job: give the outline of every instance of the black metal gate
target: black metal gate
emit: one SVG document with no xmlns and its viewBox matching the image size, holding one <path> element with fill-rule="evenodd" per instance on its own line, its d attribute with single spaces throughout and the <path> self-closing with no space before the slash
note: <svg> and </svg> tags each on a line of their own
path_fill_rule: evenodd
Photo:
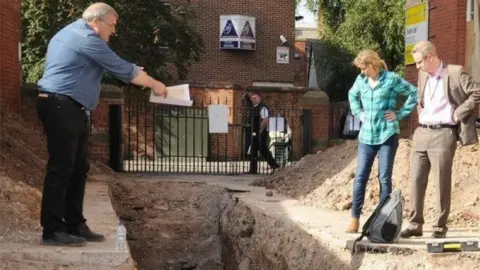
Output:
<svg viewBox="0 0 480 270">
<path fill-rule="evenodd" d="M 110 165 L 114 170 L 128 172 L 185 173 L 204 174 L 238 174 L 249 173 L 251 168 L 250 142 L 253 140 L 249 118 L 251 112 L 248 104 L 237 104 L 231 100 L 211 100 L 194 103 L 191 107 L 175 106 L 151 103 L 148 96 L 129 97 L 126 99 L 122 109 L 117 105 L 110 105 Z M 310 146 L 303 143 L 311 141 L 309 119 L 304 119 L 302 109 L 284 108 L 270 108 L 270 116 L 275 117 L 281 115 L 285 119 L 291 134 L 290 138 L 280 132 L 269 132 L 268 148 L 280 166 L 288 166 L 303 156 Z M 219 104 L 227 105 L 228 111 L 228 133 L 209 133 L 209 127 L 208 106 Z M 257 163 L 257 174 L 268 174 L 273 172 L 260 153 Z M 119 121 L 124 123 L 122 131 Z M 310 117 L 311 113 L 306 113 L 306 117 Z"/>
</svg>

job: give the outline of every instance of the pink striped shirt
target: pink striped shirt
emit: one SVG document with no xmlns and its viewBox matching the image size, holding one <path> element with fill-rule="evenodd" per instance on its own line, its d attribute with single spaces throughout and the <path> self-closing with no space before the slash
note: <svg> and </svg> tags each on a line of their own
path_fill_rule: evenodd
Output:
<svg viewBox="0 0 480 270">
<path fill-rule="evenodd" d="M 423 108 L 419 116 L 419 122 L 422 124 L 432 125 L 437 124 L 444 124 L 455 125 L 454 114 L 455 109 L 448 99 L 444 92 L 443 73 L 443 63 L 441 63 L 439 68 L 437 71 L 435 76 L 429 75 L 427 81 L 425 88 L 423 102 Z"/>
</svg>

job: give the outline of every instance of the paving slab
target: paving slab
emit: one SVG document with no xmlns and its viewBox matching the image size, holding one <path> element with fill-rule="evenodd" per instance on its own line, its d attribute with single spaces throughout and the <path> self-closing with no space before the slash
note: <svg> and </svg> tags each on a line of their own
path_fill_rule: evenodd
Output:
<svg viewBox="0 0 480 270">
<path fill-rule="evenodd" d="M 89 243 L 83 247 L 58 247 L 44 246 L 40 244 L 40 238 L 38 243 L 32 244 L 4 243 L 0 243 L 0 267 L 3 262 L 12 261 L 16 262 L 29 261 L 54 265 L 74 265 L 81 269 L 135 269 L 129 250 L 125 251 L 117 251 L 116 246 L 116 231 L 118 224 L 118 220 L 112 206 L 108 192 L 108 186 L 106 182 L 87 182 L 84 204 L 84 214 L 90 228 L 105 235 L 107 241 L 99 243 Z"/>
</svg>

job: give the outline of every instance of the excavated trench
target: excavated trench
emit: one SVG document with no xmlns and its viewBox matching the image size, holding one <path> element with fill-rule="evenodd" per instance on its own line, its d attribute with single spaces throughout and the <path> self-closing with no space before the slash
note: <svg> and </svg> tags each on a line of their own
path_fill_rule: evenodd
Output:
<svg viewBox="0 0 480 270">
<path fill-rule="evenodd" d="M 118 181 L 111 183 L 110 188 L 113 206 L 117 214 L 125 223 L 128 234 L 128 243 L 132 256 L 137 264 L 138 269 L 222 269 L 220 226 L 221 214 L 227 199 L 228 195 L 220 189 L 198 184 L 154 182 L 139 181 L 131 182 L 122 182 Z"/>
<path fill-rule="evenodd" d="M 281 215 L 273 215 L 260 207 L 253 201 L 247 200 L 239 193 L 217 186 L 191 182 L 171 182 L 142 179 L 144 180 L 117 180 L 110 183 L 110 194 L 114 208 L 118 216 L 125 221 L 129 247 L 137 268 L 142 270 L 159 269 L 177 270 L 182 269 L 203 269 L 207 270 L 226 269 L 256 270 L 285 269 L 446 269 L 418 254 L 407 253 L 385 254 L 369 254 L 365 253 L 351 256 L 350 252 L 309 234 L 291 219 Z M 445 265 L 461 261 L 470 262 L 472 258 L 451 257 Z M 480 258 L 474 258 L 477 263 Z"/>
<path fill-rule="evenodd" d="M 257 209 L 252 209 L 236 197 L 239 193 L 220 187 L 201 183 L 179 182 L 169 182 L 148 180 L 118 181 L 110 183 L 110 190 L 113 204 L 118 216 L 124 220 L 128 233 L 128 245 L 139 270 L 157 269 L 203 269 L 207 270 L 226 269 L 347 269 L 356 268 L 338 259 L 310 235 L 297 228 L 295 224 L 277 219 L 273 219 Z"/>
<path fill-rule="evenodd" d="M 129 182 L 115 181 L 110 186 L 112 201 L 117 214 L 125 223 L 128 234 L 128 242 L 131 253 L 139 269 L 207 269 L 211 270 L 220 269 L 239 269 L 244 251 L 239 249 L 238 242 L 248 242 L 254 233 L 255 219 L 246 207 L 242 207 L 226 189 L 199 183 L 171 182 L 133 181 Z"/>
</svg>

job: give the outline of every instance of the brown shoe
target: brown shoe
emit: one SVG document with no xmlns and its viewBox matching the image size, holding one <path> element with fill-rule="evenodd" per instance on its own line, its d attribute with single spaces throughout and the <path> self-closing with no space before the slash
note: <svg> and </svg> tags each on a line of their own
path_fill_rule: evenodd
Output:
<svg viewBox="0 0 480 270">
<path fill-rule="evenodd" d="M 359 228 L 359 219 L 357 218 L 352 218 L 346 230 L 347 233 L 357 233 Z"/>
<path fill-rule="evenodd" d="M 400 237 L 403 238 L 409 238 L 413 236 L 419 237 L 423 236 L 423 232 L 421 230 L 417 230 L 409 229 L 407 228 L 400 233 Z"/>
</svg>

